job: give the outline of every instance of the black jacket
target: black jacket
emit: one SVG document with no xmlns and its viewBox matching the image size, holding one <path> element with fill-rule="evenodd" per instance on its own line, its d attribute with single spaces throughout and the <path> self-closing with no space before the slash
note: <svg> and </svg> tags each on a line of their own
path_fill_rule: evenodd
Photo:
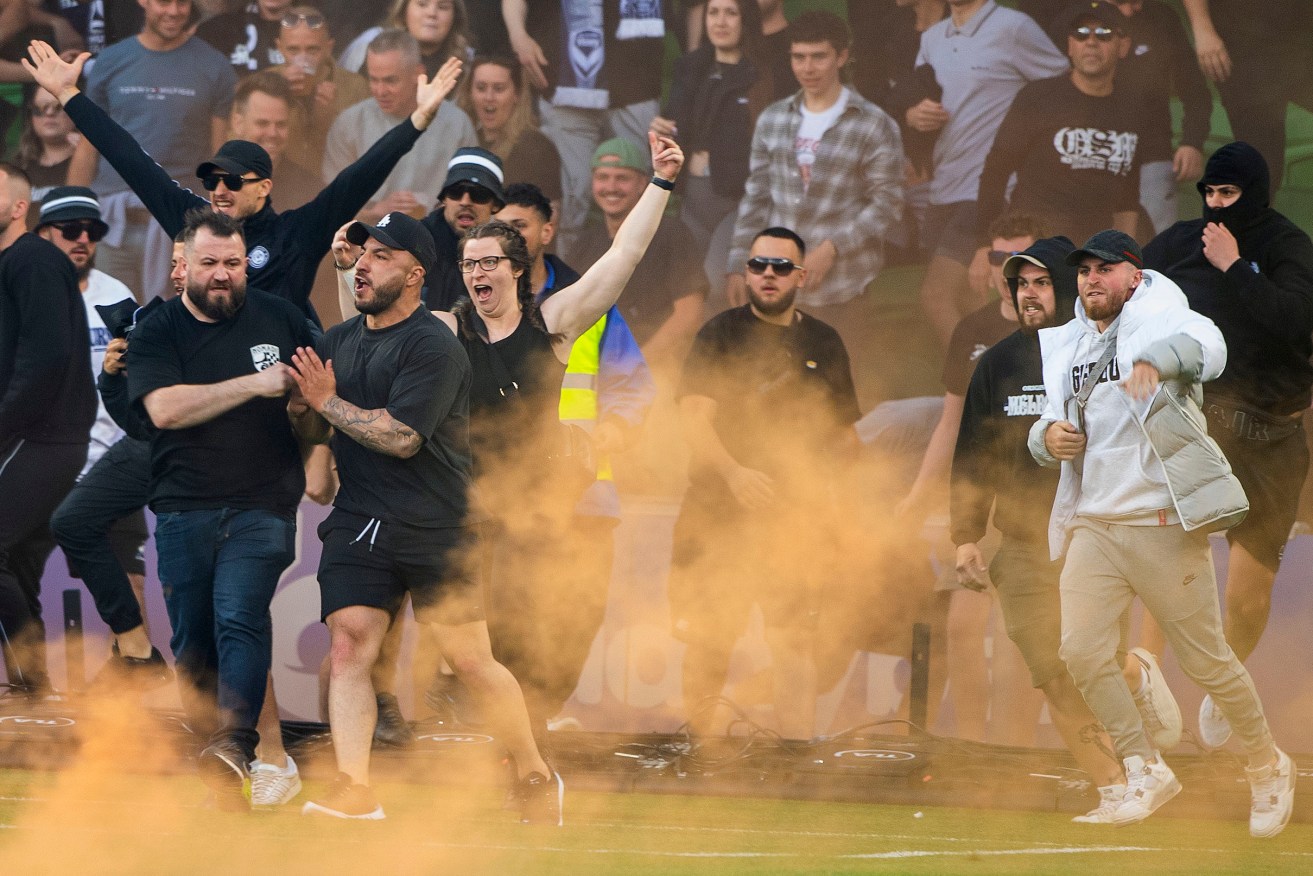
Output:
<svg viewBox="0 0 1313 876">
<path fill-rule="evenodd" d="M 1211 157 L 1199 186 L 1231 183 L 1240 186 L 1243 195 L 1235 204 L 1214 212 L 1205 207 L 1203 218 L 1175 223 L 1144 247 L 1145 266 L 1161 271 L 1181 287 L 1194 310 L 1211 318 L 1222 332 L 1227 348 L 1227 365 L 1221 377 L 1204 385 L 1205 396 L 1222 396 L 1280 416 L 1308 408 L 1313 395 L 1313 241 L 1292 222 L 1269 206 L 1267 166 L 1261 155 L 1248 144 L 1237 142 L 1222 147 Z M 1207 222 L 1219 222 L 1235 236 L 1241 257 L 1224 272 L 1214 267 L 1203 254 L 1202 233 Z"/>
<path fill-rule="evenodd" d="M 716 76 L 714 50 L 709 44 L 676 59 L 670 91 L 664 114 L 678 125 L 682 143 L 689 152 L 706 149 L 709 153 L 711 186 L 718 194 L 736 199 L 742 196 L 749 173 L 749 163 L 759 92 L 759 73 L 748 59 L 734 65 L 725 65 Z"/>
<path fill-rule="evenodd" d="M 399 160 L 408 153 L 421 134 L 407 118 L 378 140 L 365 154 L 346 168 L 307 205 L 279 214 L 272 205 L 277 186 L 262 209 L 244 220 L 244 231 L 248 253 L 248 283 L 293 302 L 316 323 L 320 324 L 309 298 L 318 265 L 330 248 L 335 230 L 358 213 L 387 178 Z M 70 100 L 65 108 L 79 129 L 130 186 L 169 236 L 174 236 L 183 228 L 186 211 L 209 206 L 209 201 L 175 182 L 136 142 L 132 136 L 83 93 Z"/>
<path fill-rule="evenodd" d="M 54 444 L 87 444 L 98 408 L 91 370 L 86 311 L 71 262 L 55 245 L 31 233 L 25 233 L 0 254 L 0 452 L 5 452 L 16 438 Z"/>
</svg>

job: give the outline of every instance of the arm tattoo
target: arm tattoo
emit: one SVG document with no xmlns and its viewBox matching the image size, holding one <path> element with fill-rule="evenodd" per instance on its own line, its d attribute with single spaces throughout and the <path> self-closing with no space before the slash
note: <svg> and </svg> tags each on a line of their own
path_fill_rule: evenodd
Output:
<svg viewBox="0 0 1313 876">
<path fill-rule="evenodd" d="M 363 410 L 334 395 L 325 404 L 322 416 L 336 429 L 369 449 L 388 455 L 405 458 L 415 455 L 423 441 L 417 432 L 394 419 L 385 409 Z"/>
</svg>

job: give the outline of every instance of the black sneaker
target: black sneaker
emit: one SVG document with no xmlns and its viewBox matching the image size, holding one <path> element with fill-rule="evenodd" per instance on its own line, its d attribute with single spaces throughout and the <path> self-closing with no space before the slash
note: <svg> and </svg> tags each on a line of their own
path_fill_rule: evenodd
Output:
<svg viewBox="0 0 1313 876">
<path fill-rule="evenodd" d="M 126 691 L 144 693 L 169 684 L 174 678 L 173 672 L 157 648 L 152 647 L 150 657 L 140 658 L 121 655 L 117 643 L 113 644 L 110 658 L 87 686 L 87 693 L 91 695 L 111 695 Z"/>
<path fill-rule="evenodd" d="M 409 748 L 415 744 L 416 738 L 411 727 L 400 710 L 396 696 L 390 693 L 379 692 L 376 697 L 378 715 L 373 737 L 374 744 L 382 747 Z"/>
<path fill-rule="evenodd" d="M 564 784 L 559 774 L 553 769 L 549 777 L 537 772 L 531 773 L 519 781 L 518 786 L 521 811 L 521 823 L 542 825 L 563 826 L 563 806 Z"/>
<path fill-rule="evenodd" d="M 212 743 L 200 753 L 198 767 L 201 778 L 213 792 L 215 806 L 223 811 L 240 812 L 250 812 L 250 802 L 244 792 L 249 775 L 249 764 L 254 758 L 252 753 L 245 750 L 241 744 L 231 737 L 223 737 Z"/>
<path fill-rule="evenodd" d="M 302 806 L 302 815 L 311 816 L 323 816 L 344 819 L 367 820 L 383 820 L 386 814 L 368 786 L 353 783 L 350 776 L 340 772 L 323 796 L 307 802 Z"/>
</svg>

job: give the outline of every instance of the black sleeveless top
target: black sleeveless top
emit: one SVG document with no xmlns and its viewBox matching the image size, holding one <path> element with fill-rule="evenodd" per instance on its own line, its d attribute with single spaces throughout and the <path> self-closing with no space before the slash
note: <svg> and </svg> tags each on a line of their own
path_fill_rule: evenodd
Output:
<svg viewBox="0 0 1313 876">
<path fill-rule="evenodd" d="M 463 329 L 458 335 L 472 363 L 472 379 L 470 395 L 470 419 L 471 441 L 477 469 L 485 469 L 498 457 L 509 456 L 522 460 L 545 457 L 557 452 L 561 429 L 558 417 L 559 400 L 565 366 L 554 353 L 550 337 L 523 316 L 511 336 L 491 344 Z M 482 330 L 481 319 L 473 323 Z"/>
</svg>

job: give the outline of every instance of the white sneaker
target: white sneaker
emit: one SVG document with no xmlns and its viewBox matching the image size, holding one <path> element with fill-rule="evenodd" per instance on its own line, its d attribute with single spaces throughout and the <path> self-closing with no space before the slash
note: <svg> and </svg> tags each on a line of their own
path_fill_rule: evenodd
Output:
<svg viewBox="0 0 1313 876">
<path fill-rule="evenodd" d="M 1200 739 L 1206 747 L 1214 749 L 1222 747 L 1230 738 L 1232 734 L 1232 729 L 1226 717 L 1213 701 L 1211 695 L 1206 695 L 1201 703 L 1199 713 L 1199 723 Z"/>
<path fill-rule="evenodd" d="M 1112 823 L 1120 826 L 1140 822 L 1181 791 L 1181 786 L 1174 774 L 1158 754 L 1153 761 L 1147 762 L 1137 754 L 1124 760 L 1127 782 L 1127 786 L 1121 802 L 1112 815 Z"/>
<path fill-rule="evenodd" d="M 1107 786 L 1099 787 L 1100 802 L 1097 807 L 1084 815 L 1077 816 L 1072 819 L 1073 823 L 1096 824 L 1114 824 L 1113 815 L 1123 800 L 1127 787 L 1124 783 Z"/>
<path fill-rule="evenodd" d="M 302 783 L 295 762 L 289 754 L 285 770 L 257 759 L 252 763 L 250 769 L 251 803 L 253 807 L 269 808 L 283 805 L 295 798 L 302 788 Z"/>
<path fill-rule="evenodd" d="M 1254 769 L 1245 769 L 1251 788 L 1252 798 L 1250 820 L 1250 832 L 1252 836 L 1263 838 L 1277 836 L 1291 819 L 1296 772 L 1290 756 L 1276 748 L 1277 759 L 1276 763 Z"/>
<path fill-rule="evenodd" d="M 1142 666 L 1142 681 L 1141 692 L 1132 696 L 1143 721 L 1144 729 L 1155 749 L 1161 752 L 1168 751 L 1179 743 L 1182 735 L 1183 723 L 1178 705 L 1164 678 L 1157 660 L 1152 653 L 1142 648 L 1133 648 L 1130 653 Z"/>
</svg>

